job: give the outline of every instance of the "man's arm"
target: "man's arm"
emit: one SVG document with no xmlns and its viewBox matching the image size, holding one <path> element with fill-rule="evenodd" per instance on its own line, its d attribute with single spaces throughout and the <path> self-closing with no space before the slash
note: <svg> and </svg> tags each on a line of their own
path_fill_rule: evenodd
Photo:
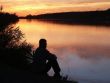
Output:
<svg viewBox="0 0 110 83">
<path fill-rule="evenodd" d="M 47 59 L 50 60 L 56 60 L 57 59 L 56 55 L 51 53 L 48 51 L 47 52 Z"/>
</svg>

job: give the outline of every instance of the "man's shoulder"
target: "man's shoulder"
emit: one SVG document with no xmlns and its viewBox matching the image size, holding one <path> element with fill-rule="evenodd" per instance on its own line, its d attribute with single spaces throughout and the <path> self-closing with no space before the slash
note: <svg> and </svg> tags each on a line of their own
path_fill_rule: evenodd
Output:
<svg viewBox="0 0 110 83">
<path fill-rule="evenodd" d="M 52 60 L 57 59 L 56 55 L 51 53 L 50 53 L 48 57 L 48 58 Z"/>
</svg>

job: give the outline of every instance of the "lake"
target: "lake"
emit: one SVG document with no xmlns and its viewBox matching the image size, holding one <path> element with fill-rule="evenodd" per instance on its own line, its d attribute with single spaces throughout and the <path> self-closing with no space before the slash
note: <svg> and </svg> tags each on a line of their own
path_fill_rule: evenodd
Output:
<svg viewBox="0 0 110 83">
<path fill-rule="evenodd" d="M 18 26 L 19 26 L 20 30 L 25 34 L 24 36 L 27 42 L 28 42 L 34 45 L 35 47 L 35 49 L 38 45 L 38 43 L 39 39 L 43 38 L 47 39 L 48 46 L 48 50 L 53 53 L 58 57 L 58 61 L 61 67 L 61 74 L 64 76 L 68 75 L 68 79 L 75 80 L 79 82 L 80 83 L 110 83 L 110 27 L 102 26 L 98 26 L 82 25 L 70 24 L 72 25 L 67 24 L 63 24 L 51 22 L 36 20 L 28 20 L 22 19 L 15 25 Z M 53 73 L 52 69 L 49 73 L 50 75 Z"/>
</svg>

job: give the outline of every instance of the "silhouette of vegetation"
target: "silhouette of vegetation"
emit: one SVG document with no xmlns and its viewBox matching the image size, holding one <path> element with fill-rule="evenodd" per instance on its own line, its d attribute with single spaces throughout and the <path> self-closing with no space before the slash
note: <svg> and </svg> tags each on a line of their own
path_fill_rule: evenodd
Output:
<svg viewBox="0 0 110 83">
<path fill-rule="evenodd" d="M 18 16 L 15 14 L 11 14 L 3 12 L 0 12 L 0 31 L 5 29 L 6 27 L 7 26 L 11 24 L 15 23 L 19 21 Z"/>
<path fill-rule="evenodd" d="M 24 18 L 29 19 L 33 19 L 46 20 L 47 21 L 59 23 L 72 24 L 76 23 L 77 24 L 81 24 L 96 25 L 110 25 L 110 9 L 103 11 L 95 11 L 81 12 L 68 12 L 56 13 L 52 13 L 37 15 L 28 15 L 25 17 L 20 17 L 23 19 Z"/>
<path fill-rule="evenodd" d="M 0 19 L 1 17 L 0 22 L 0 61 L 4 63 L 9 64 L 11 66 L 18 68 L 26 68 L 27 64 L 28 66 L 28 62 L 27 58 L 32 50 L 32 45 L 31 45 L 27 43 L 25 42 L 27 41 L 22 41 L 23 35 L 24 35 L 19 29 L 19 27 L 15 28 L 13 24 L 12 26 L 12 24 L 17 22 L 18 20 L 18 16 L 17 16 L 14 14 L 4 13 L 0 13 Z"/>
</svg>

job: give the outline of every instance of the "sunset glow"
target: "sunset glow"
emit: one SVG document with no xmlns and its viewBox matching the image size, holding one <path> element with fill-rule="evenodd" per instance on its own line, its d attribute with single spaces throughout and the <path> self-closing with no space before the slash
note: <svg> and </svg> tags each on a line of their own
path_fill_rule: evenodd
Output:
<svg viewBox="0 0 110 83">
<path fill-rule="evenodd" d="M 59 0 L 61 1 L 57 0 L 13 0 L 15 1 L 11 0 L 1 0 L 0 2 L 0 6 L 1 4 L 4 8 L 3 12 L 4 11 L 14 13 L 19 14 L 17 15 L 23 16 L 29 14 L 35 14 L 48 13 L 61 12 L 76 11 L 89 11 L 100 10 L 104 10 L 110 8 L 110 0 L 85 0 L 87 1 L 83 0 Z"/>
<path fill-rule="evenodd" d="M 25 40 L 26 38 L 27 42 L 29 42 L 35 45 L 39 43 L 38 42 L 37 40 L 39 40 L 41 38 L 46 38 L 48 41 L 49 45 L 56 46 L 60 45 L 61 46 L 70 46 L 71 48 L 71 45 L 100 45 L 104 46 L 102 45 L 109 46 L 110 44 L 110 37 L 109 39 L 110 35 L 110 29 L 108 29 L 106 30 L 100 27 L 100 29 L 90 26 L 83 26 L 73 25 L 75 26 L 69 25 L 64 25 L 56 24 L 45 22 L 34 20 L 35 21 L 31 21 L 23 20 L 19 22 L 17 26 L 19 25 L 21 31 L 22 30 L 24 34 L 25 32 Z M 100 39 L 100 44 L 99 42 Z M 57 42 L 56 40 L 57 38 Z M 29 26 L 30 25 L 32 26 Z"/>
<path fill-rule="evenodd" d="M 49 83 L 53 82 L 54 83 L 60 83 L 58 82 L 65 83 L 110 83 L 110 0 L 0 0 L 0 57 L 0 62 L 1 68 L 0 75 L 2 78 L 1 82 L 6 83 L 19 83 L 23 82 L 32 83 L 38 82 L 43 83 L 41 82 Z"/>
</svg>

